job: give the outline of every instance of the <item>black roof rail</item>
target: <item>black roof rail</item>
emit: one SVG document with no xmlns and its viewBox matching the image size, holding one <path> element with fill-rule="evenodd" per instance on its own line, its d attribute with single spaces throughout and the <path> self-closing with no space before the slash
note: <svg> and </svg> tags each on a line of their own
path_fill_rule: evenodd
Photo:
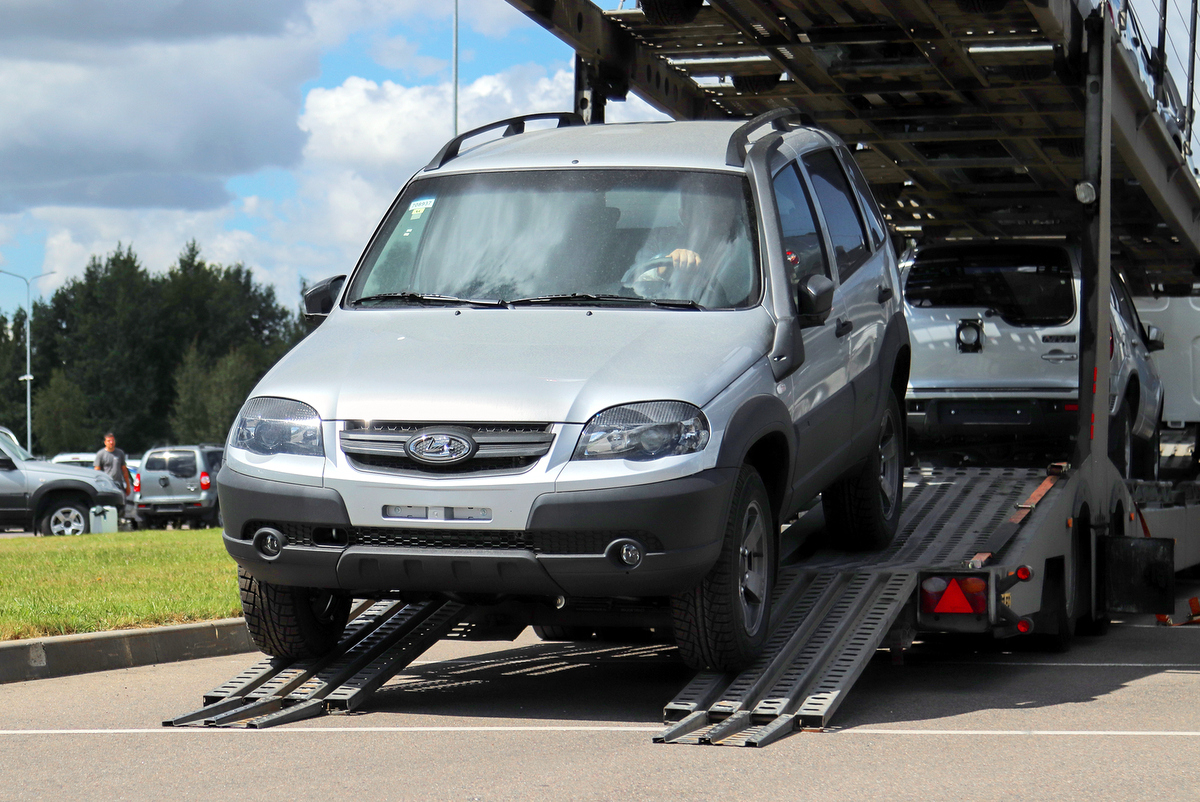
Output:
<svg viewBox="0 0 1200 802">
<path fill-rule="evenodd" d="M 524 133 L 526 123 L 533 120 L 554 119 L 558 121 L 558 128 L 580 125 L 584 125 L 584 119 L 576 112 L 543 112 L 523 115 L 491 123 L 458 135 L 447 143 L 434 157 L 423 170 L 428 171 L 440 168 L 449 161 L 458 156 L 461 145 L 467 139 L 482 133 L 502 127 L 507 128 L 501 136 L 506 137 Z"/>
<path fill-rule="evenodd" d="M 810 115 L 793 107 L 786 107 L 772 110 L 753 118 L 737 129 L 731 136 L 727 147 L 726 162 L 729 166 L 740 167 L 744 165 L 750 135 L 769 123 L 774 130 L 782 132 L 791 130 L 790 121 L 805 126 L 814 126 L 816 121 Z"/>
</svg>

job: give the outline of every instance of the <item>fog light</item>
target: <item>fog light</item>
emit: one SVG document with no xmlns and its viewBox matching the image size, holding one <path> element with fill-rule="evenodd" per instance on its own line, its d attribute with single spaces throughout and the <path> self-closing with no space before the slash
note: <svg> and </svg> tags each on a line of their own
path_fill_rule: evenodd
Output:
<svg viewBox="0 0 1200 802">
<path fill-rule="evenodd" d="M 980 321 L 974 320 L 961 320 L 958 325 L 956 337 L 959 351 L 963 353 L 976 353 L 982 350 L 982 334 Z"/>
<path fill-rule="evenodd" d="M 631 539 L 624 538 L 612 541 L 605 550 L 605 555 L 613 564 L 622 569 L 630 569 L 637 568 L 643 560 L 644 554 L 644 548 L 641 543 Z"/>
<path fill-rule="evenodd" d="M 273 559 L 279 556 L 286 541 L 285 536 L 277 530 L 269 527 L 263 527 L 256 532 L 253 538 L 253 544 L 258 552 L 268 559 Z"/>
<path fill-rule="evenodd" d="M 1090 182 L 1082 181 L 1075 184 L 1075 194 L 1078 201 L 1083 204 L 1090 204 L 1096 201 L 1097 197 L 1096 187 Z"/>
</svg>

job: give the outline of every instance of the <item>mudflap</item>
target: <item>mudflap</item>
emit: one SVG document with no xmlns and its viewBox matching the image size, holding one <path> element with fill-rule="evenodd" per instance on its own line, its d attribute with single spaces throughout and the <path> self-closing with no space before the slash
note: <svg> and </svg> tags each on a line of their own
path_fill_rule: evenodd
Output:
<svg viewBox="0 0 1200 802">
<path fill-rule="evenodd" d="M 1174 564 L 1174 540 L 1169 538 L 1105 537 L 1097 537 L 1099 556 L 1098 574 L 1102 577 L 1103 597 L 1098 606 L 1111 613 L 1173 614 L 1175 609 Z"/>
</svg>

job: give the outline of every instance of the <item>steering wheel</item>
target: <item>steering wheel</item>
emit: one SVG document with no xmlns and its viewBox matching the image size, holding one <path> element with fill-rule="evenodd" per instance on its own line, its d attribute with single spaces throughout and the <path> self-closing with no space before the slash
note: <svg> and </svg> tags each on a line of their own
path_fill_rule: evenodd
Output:
<svg viewBox="0 0 1200 802">
<path fill-rule="evenodd" d="M 668 271 L 674 267 L 674 261 L 671 256 L 659 256 L 644 261 L 635 265 L 632 273 L 635 277 L 635 281 L 662 281 L 666 279 L 660 272 L 660 268 L 668 268 Z M 649 279 L 644 276 L 653 270 L 655 275 Z"/>
</svg>

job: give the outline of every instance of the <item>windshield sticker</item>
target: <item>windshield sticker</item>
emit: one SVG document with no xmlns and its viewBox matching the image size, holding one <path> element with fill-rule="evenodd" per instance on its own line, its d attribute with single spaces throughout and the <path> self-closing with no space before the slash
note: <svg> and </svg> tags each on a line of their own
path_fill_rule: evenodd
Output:
<svg viewBox="0 0 1200 802">
<path fill-rule="evenodd" d="M 410 204 L 409 210 L 410 216 L 409 220 L 416 220 L 421 218 L 425 210 L 432 208 L 436 200 L 431 198 L 414 201 Z"/>
</svg>

